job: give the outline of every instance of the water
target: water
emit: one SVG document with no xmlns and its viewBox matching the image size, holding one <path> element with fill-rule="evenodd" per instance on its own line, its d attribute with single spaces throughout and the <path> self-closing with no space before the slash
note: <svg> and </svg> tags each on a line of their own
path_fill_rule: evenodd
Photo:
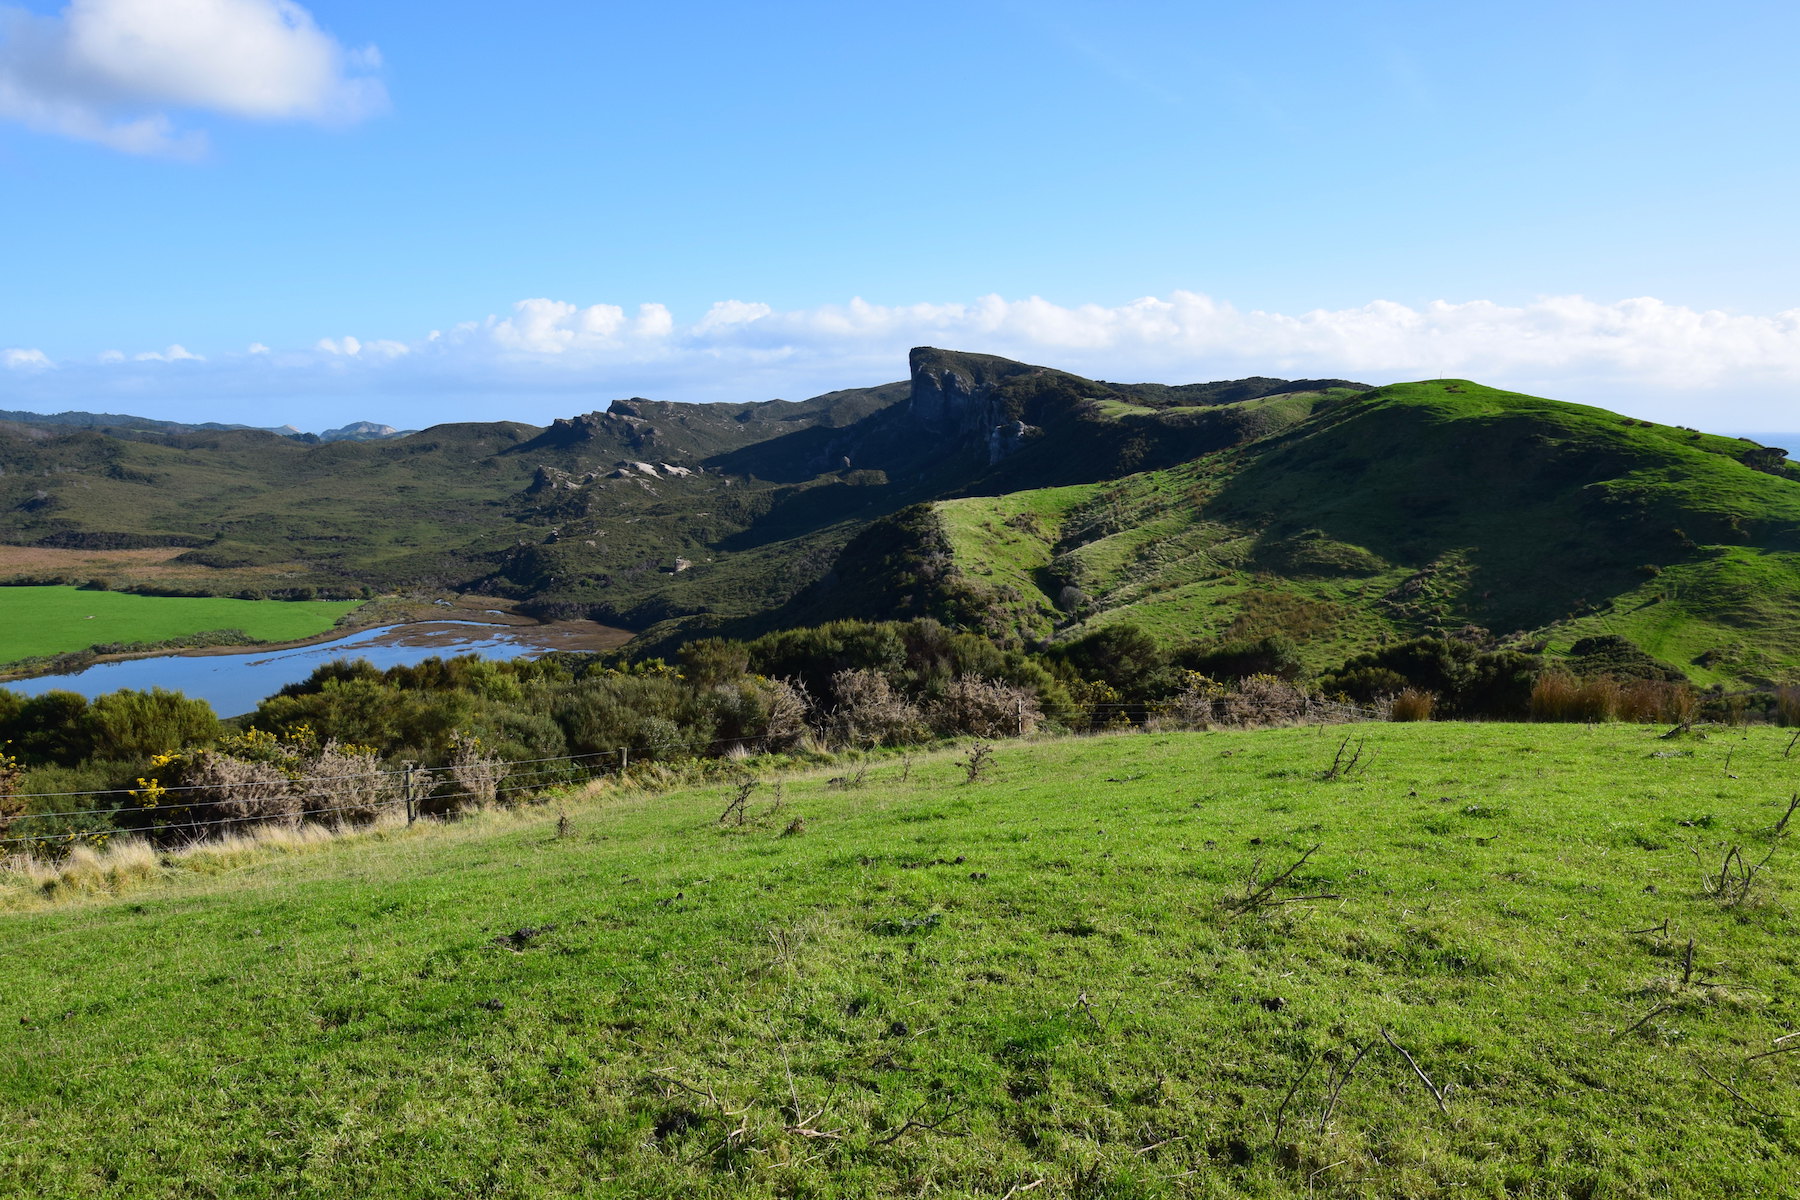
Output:
<svg viewBox="0 0 1800 1200">
<path fill-rule="evenodd" d="M 554 650 L 592 650 L 620 644 L 630 633 L 589 622 L 564 622 L 548 625 L 508 626 L 459 621 L 437 621 L 368 629 L 328 642 L 284 650 L 205 655 L 175 654 L 97 664 L 76 672 L 1 683 L 2 687 L 30 697 L 52 690 L 74 691 L 90 698 L 123 688 L 143 690 L 159 687 L 208 701 L 221 716 L 251 711 L 264 698 L 309 676 L 317 666 L 337 658 L 365 659 L 378 668 L 414 664 L 429 657 L 476 653 L 488 658 L 509 659 L 534 656 Z"/>
</svg>

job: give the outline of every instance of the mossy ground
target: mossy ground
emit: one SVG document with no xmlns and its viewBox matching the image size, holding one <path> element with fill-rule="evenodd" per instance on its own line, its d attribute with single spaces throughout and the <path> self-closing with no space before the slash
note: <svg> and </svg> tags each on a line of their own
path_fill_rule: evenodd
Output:
<svg viewBox="0 0 1800 1200">
<path fill-rule="evenodd" d="M 1795 1028 L 1797 852 L 1773 827 L 1793 787 L 1786 732 L 1763 727 L 1666 742 L 1644 728 L 1442 724 L 1111 737 L 1000 745 L 984 778 L 969 783 L 952 750 L 876 762 L 860 787 L 831 783 L 837 767 L 753 792 L 747 825 L 719 826 L 726 787 L 597 799 L 500 818 L 372 836 L 143 885 L 125 894 L 57 901 L 14 890 L 0 924 L 0 1105 L 7 1131 L 0 1192 L 64 1196 L 991 1195 L 1143 1196 L 1787 1196 L 1800 1164 L 1800 1053 L 1746 1061 Z M 1741 906 L 1708 897 L 1694 856 L 1714 870 L 1730 845 L 1768 862 Z M 1270 898 L 1325 897 L 1233 911 L 1258 863 L 1264 880 L 1320 847 Z M 1349 778 L 1321 779 L 1347 733 L 1364 753 Z M 1445 1112 L 1380 1034 L 1385 1028 L 1445 1094 Z M 1332 1078 L 1373 1043 L 1328 1114 Z"/>
</svg>

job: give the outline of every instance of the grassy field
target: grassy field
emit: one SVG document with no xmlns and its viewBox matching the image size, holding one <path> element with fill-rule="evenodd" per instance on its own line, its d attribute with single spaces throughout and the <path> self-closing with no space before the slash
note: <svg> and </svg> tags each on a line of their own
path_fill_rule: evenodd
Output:
<svg viewBox="0 0 1800 1200">
<path fill-rule="evenodd" d="M 0 664 L 28 657 L 76 651 L 104 643 L 159 642 L 189 634 L 235 628 L 260 641 L 283 641 L 309 637 L 329 630 L 339 617 L 359 606 L 360 601 L 334 602 L 255 601 L 217 598 L 157 597 L 63 587 L 0 587 Z"/>
<path fill-rule="evenodd" d="M 1800 1052 L 1754 1059 L 1796 1028 L 1796 859 L 1791 837 L 1772 834 L 1794 785 L 1784 731 L 1762 728 L 1666 742 L 1646 728 L 1450 724 L 1112 737 L 1001 746 L 975 783 L 948 751 L 874 764 L 865 782 L 833 785 L 826 769 L 753 792 L 746 825 L 719 825 L 729 788 L 607 795 L 555 808 L 366 836 L 303 852 L 206 855 L 122 894 L 57 900 L 15 887 L 0 893 L 0 1117 L 0 1193 L 63 1196 L 1646 1196 L 1789 1196 L 1800 1162 Z M 1714 896 L 1702 879 L 1734 844 L 1762 867 L 1740 903 Z M 1348 776 L 1323 779 L 1346 731 L 1367 743 Z"/>
</svg>

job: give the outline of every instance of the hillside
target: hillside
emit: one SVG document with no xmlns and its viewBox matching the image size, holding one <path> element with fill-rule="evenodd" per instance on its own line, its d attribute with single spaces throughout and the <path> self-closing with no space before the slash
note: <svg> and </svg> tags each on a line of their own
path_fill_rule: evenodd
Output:
<svg viewBox="0 0 1800 1200">
<path fill-rule="evenodd" d="M 1275 432 L 1176 466 L 1104 482 L 947 499 L 869 539 L 897 561 L 933 561 L 937 588 L 912 604 L 1042 638 L 1066 639 L 1126 619 L 1169 641 L 1292 636 L 1316 669 L 1378 641 L 1479 626 L 1510 640 L 1546 642 L 1557 651 L 1594 633 L 1623 635 L 1701 681 L 1778 678 L 1800 661 L 1800 488 L 1782 454 L 1746 442 L 1637 421 L 1601 410 L 1502 392 L 1464 381 L 1429 381 L 1355 393 L 1301 393 L 1239 407 L 1244 417 L 1263 416 Z"/>
<path fill-rule="evenodd" d="M 973 784 L 949 750 L 875 764 L 858 787 L 835 765 L 757 787 L 744 825 L 718 823 L 733 785 L 604 793 L 601 799 L 273 850 L 225 846 L 174 859 L 113 895 L 2 891 L 0 1106 L 10 1132 L 0 1191 L 22 1195 L 737 1196 L 1044 1195 L 1337 1197 L 1785 1195 L 1800 1148 L 1800 1057 L 1775 1053 L 1795 1028 L 1795 867 L 1790 838 L 1770 835 L 1792 784 L 1783 731 L 1761 727 L 1676 746 L 1646 729 L 1444 724 L 1363 726 L 1374 761 L 1347 779 L 1321 780 L 1337 740 L 1310 729 L 1005 743 Z M 1703 876 L 1733 844 L 1765 865 L 1742 900 L 1710 895 Z"/>
<path fill-rule="evenodd" d="M 635 398 L 543 428 L 509 423 L 443 425 L 404 437 L 316 445 L 255 431 L 171 433 L 0 428 L 0 541 L 70 556 L 60 571 L 37 560 L 11 577 L 46 582 L 83 579 L 83 555 L 163 547 L 163 558 L 105 570 L 113 586 L 232 595 L 357 595 L 400 589 L 475 591 L 520 601 L 540 616 L 586 616 L 641 631 L 640 645 L 665 650 L 700 631 L 743 635 L 837 617 L 933 616 L 1007 640 L 1063 640 L 1124 620 L 1168 642 L 1294 637 L 1312 669 L 1325 669 L 1382 640 L 1477 626 L 1497 638 L 1561 649 L 1592 633 L 1624 635 L 1701 682 L 1776 682 L 1800 665 L 1800 473 L 1780 450 L 1448 379 L 1376 388 L 1341 380 L 1251 379 L 1179 386 L 1107 383 L 991 356 L 918 348 L 907 381 L 788 402 L 686 405 Z"/>
</svg>

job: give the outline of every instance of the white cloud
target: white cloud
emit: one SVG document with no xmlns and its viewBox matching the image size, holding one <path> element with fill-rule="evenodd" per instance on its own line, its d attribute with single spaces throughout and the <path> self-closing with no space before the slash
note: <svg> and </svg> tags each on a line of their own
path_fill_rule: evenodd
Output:
<svg viewBox="0 0 1800 1200">
<path fill-rule="evenodd" d="M 888 306 L 859 301 L 793 310 L 728 299 L 683 324 L 664 305 L 583 304 L 543 297 L 517 301 L 508 313 L 443 326 L 411 342 L 346 336 L 322 338 L 310 348 L 220 355 L 207 363 L 181 346 L 123 361 L 14 375 L 13 393 L 67 406 L 110 394 L 131 399 L 212 396 L 226 409 L 259 398 L 379 397 L 391 423 L 420 424 L 446 419 L 546 419 L 631 394 L 677 399 L 792 398 L 903 377 L 908 347 L 925 344 L 1004 355 L 1105 379 L 1178 383 L 1245 376 L 1342 377 L 1372 382 L 1452 376 L 1671 421 L 1727 429 L 1800 427 L 1786 397 L 1800 391 L 1800 309 L 1766 316 L 1702 311 L 1647 298 L 1604 303 L 1577 297 L 1552 297 L 1512 307 L 1482 300 L 1411 307 L 1387 301 L 1293 314 L 1247 310 L 1193 292 L 1178 292 L 1119 305 L 1060 305 L 1039 297 Z M 31 351 L 11 351 L 6 365 L 50 365 Z M 150 363 L 190 360 L 177 381 Z"/>
<path fill-rule="evenodd" d="M 72 0 L 58 16 L 40 16 L 12 6 L 0 7 L 0 116 L 44 132 L 96 142 L 124 152 L 190 158 L 205 153 L 205 134 L 177 128 L 166 109 L 204 111 L 253 120 L 305 120 L 326 123 L 349 123 L 381 110 L 387 102 L 384 87 L 372 74 L 381 61 L 374 46 L 352 51 L 318 28 L 309 12 L 290 0 Z"/>
<path fill-rule="evenodd" d="M 179 344 L 173 344 L 164 351 L 159 352 L 153 351 L 142 352 L 134 356 L 134 362 L 156 362 L 171 363 L 181 361 L 204 362 L 205 358 L 189 351 Z"/>
<path fill-rule="evenodd" d="M 50 368 L 56 364 L 40 349 L 8 348 L 0 351 L 0 362 L 10 369 L 21 370 L 29 369 L 40 370 Z"/>
<path fill-rule="evenodd" d="M 337 357 L 372 359 L 397 357 L 409 353 L 411 348 L 405 344 L 397 341 L 378 339 L 366 342 L 348 335 L 340 339 L 325 338 L 318 341 L 315 348 L 326 355 Z M 257 342 L 252 348 L 251 353 L 268 354 L 268 348 Z"/>
</svg>

